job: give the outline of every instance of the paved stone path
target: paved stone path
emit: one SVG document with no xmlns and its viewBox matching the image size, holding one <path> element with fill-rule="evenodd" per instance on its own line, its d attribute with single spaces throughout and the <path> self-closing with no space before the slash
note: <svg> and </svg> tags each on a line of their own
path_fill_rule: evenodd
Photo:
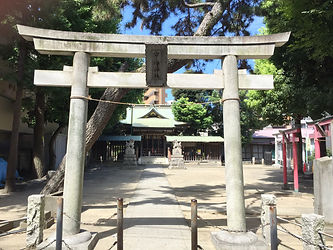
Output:
<svg viewBox="0 0 333 250">
<path fill-rule="evenodd" d="M 183 214 L 161 166 L 148 166 L 142 174 L 136 190 L 124 215 L 125 219 L 124 226 L 124 249 L 129 250 L 135 249 L 156 250 L 156 249 L 173 250 L 190 249 L 191 244 L 190 237 L 190 229 L 185 220 Z"/>
</svg>

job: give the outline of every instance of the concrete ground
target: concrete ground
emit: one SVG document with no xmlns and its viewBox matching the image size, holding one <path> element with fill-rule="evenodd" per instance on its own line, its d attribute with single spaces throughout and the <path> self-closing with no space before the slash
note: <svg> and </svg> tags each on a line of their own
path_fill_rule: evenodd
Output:
<svg viewBox="0 0 333 250">
<path fill-rule="evenodd" d="M 226 216 L 224 167 L 207 164 L 187 165 L 187 170 L 162 169 L 167 179 L 161 190 L 166 196 L 175 195 L 185 219 L 185 223 L 190 226 L 190 199 L 198 199 L 199 231 L 199 244 L 202 249 L 215 249 L 210 241 L 210 232 L 216 231 L 226 227 Z M 100 239 L 95 249 L 116 249 L 115 243 L 116 239 L 116 200 L 119 196 L 124 198 L 125 210 L 125 218 L 127 211 L 127 204 L 134 204 L 137 196 L 135 194 L 136 190 L 141 190 L 139 181 L 144 172 L 142 167 L 135 170 L 131 169 L 124 169 L 114 165 L 90 167 L 85 174 L 82 220 L 82 228 L 94 232 L 99 232 Z M 282 169 L 269 166 L 255 165 L 244 165 L 244 171 L 247 224 L 247 228 L 260 236 L 260 195 L 264 193 L 272 193 L 276 195 L 278 204 L 277 211 L 279 216 L 294 222 L 300 222 L 300 216 L 304 213 L 313 213 L 313 192 L 311 179 L 300 179 L 300 191 L 297 195 L 290 190 L 281 190 L 282 174 Z M 13 194 L 7 195 L 0 189 L 0 220 L 9 220 L 25 216 L 27 196 L 31 194 L 38 193 L 44 183 L 38 181 L 27 184 L 21 184 L 19 191 Z M 25 249 L 25 234 L 15 234 L 7 236 L 0 237 L 0 249 Z M 282 241 L 278 249 L 303 249 L 300 241 L 278 230 L 278 238 Z M 300 229 L 295 225 L 279 221 L 279 225 L 296 234 L 301 235 Z M 50 229 L 44 230 L 45 238 L 54 231 L 54 225 Z M 158 177 L 155 175 L 151 175 L 142 179 Z M 154 221 L 155 224 L 168 224 L 163 222 Z M 326 245 L 333 245 L 331 238 Z M 333 234 L 330 226 L 327 233 Z M 290 182 L 293 175 L 289 174 Z"/>
</svg>

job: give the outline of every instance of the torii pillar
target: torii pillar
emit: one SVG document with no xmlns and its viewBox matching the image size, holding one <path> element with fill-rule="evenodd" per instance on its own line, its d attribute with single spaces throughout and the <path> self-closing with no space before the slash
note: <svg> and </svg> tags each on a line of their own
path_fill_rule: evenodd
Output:
<svg viewBox="0 0 333 250">
<path fill-rule="evenodd" d="M 89 54 L 82 52 L 76 52 L 74 55 L 72 77 L 70 106 L 68 132 L 66 159 L 66 168 L 64 182 L 64 216 L 63 231 L 65 235 L 71 235 L 78 234 L 80 231 L 82 200 L 83 178 L 86 152 L 85 151 L 86 126 L 87 118 L 88 101 L 77 97 L 82 97 L 87 96 L 88 92 L 87 81 L 90 58 Z"/>
<path fill-rule="evenodd" d="M 240 124 L 239 95 L 238 77 L 237 58 L 235 55 L 227 55 L 223 61 L 224 84 L 223 99 L 223 116 L 224 138 L 225 161 L 227 205 L 227 221 L 228 229 L 232 231 L 245 232 L 246 230 L 244 194 L 243 172 L 242 163 L 241 133 Z"/>
</svg>

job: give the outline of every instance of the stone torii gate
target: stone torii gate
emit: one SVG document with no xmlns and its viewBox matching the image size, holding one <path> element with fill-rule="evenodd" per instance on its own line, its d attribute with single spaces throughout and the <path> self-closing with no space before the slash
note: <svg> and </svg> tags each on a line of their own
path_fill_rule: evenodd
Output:
<svg viewBox="0 0 333 250">
<path fill-rule="evenodd" d="M 71 94 L 66 165 L 64 191 L 64 211 L 65 215 L 63 229 L 65 234 L 74 235 L 79 233 L 82 200 L 83 173 L 85 154 L 85 130 L 87 118 L 87 102 L 88 88 L 97 87 L 139 88 L 156 87 L 161 87 L 191 89 L 224 89 L 223 94 L 224 142 L 225 152 L 227 207 L 227 223 L 229 231 L 247 235 L 246 228 L 240 125 L 239 100 L 239 89 L 273 89 L 273 77 L 269 75 L 248 75 L 242 70 L 237 70 L 237 59 L 266 59 L 273 55 L 275 47 L 281 46 L 289 40 L 290 32 L 264 36 L 242 37 L 179 37 L 145 36 L 70 32 L 42 29 L 18 25 L 19 34 L 29 41 L 33 41 L 36 50 L 41 54 L 74 56 L 73 67 L 64 67 L 64 71 L 36 70 L 34 84 L 41 86 L 66 86 L 71 87 Z M 146 74 L 133 73 L 98 72 L 97 67 L 89 67 L 90 56 L 107 57 L 142 58 L 146 56 Z M 167 74 L 167 59 L 223 59 L 223 70 L 216 71 L 212 74 Z M 225 235 L 219 234 L 214 236 L 216 245 L 227 240 Z"/>
</svg>

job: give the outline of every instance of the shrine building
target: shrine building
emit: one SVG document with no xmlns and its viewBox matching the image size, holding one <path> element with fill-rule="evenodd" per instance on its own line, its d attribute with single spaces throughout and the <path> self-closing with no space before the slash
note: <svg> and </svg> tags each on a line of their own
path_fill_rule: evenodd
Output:
<svg viewBox="0 0 333 250">
<path fill-rule="evenodd" d="M 181 143 L 185 162 L 196 161 L 213 161 L 220 162 L 223 158 L 223 138 L 219 136 L 182 136 L 182 131 L 189 125 L 184 122 L 176 121 L 172 112 L 171 105 L 138 105 L 126 109 L 126 118 L 118 123 L 118 131 L 121 130 L 121 135 L 107 134 L 103 134 L 95 144 L 92 150 L 92 155 L 95 160 L 122 161 L 124 154 L 126 141 L 134 140 L 136 156 L 139 164 L 149 164 L 153 163 L 160 164 L 168 164 L 171 154 L 172 142 L 176 140 Z"/>
</svg>

